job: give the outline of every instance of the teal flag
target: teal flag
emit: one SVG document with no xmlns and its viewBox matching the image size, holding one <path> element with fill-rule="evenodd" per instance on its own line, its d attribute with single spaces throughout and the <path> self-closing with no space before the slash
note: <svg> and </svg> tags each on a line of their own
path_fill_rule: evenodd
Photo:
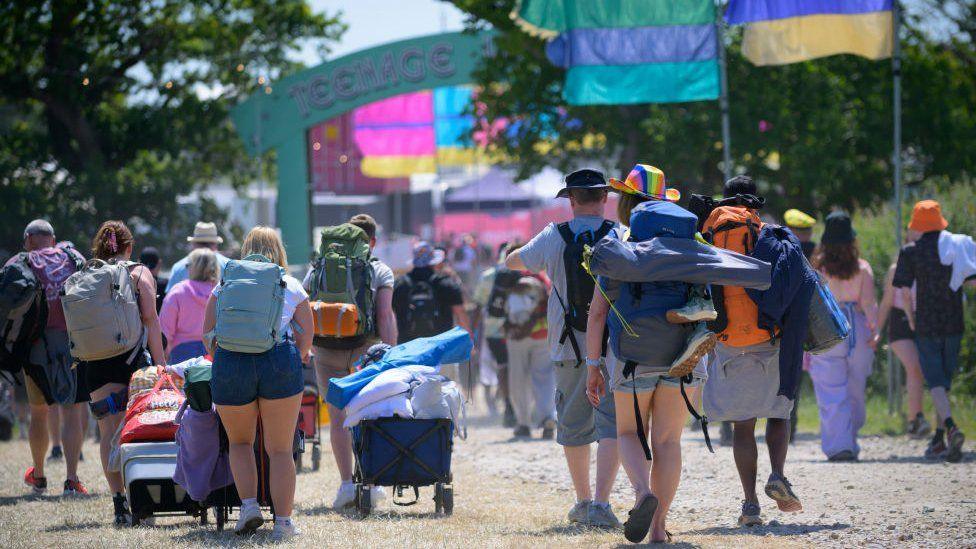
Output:
<svg viewBox="0 0 976 549">
<path fill-rule="evenodd" d="M 551 62 L 567 69 L 563 95 L 568 103 L 575 105 L 684 102 L 717 99 L 720 93 L 717 36 L 715 24 L 715 7 L 711 0 L 523 0 L 518 3 L 513 17 L 523 30 L 550 40 L 545 51 Z"/>
</svg>

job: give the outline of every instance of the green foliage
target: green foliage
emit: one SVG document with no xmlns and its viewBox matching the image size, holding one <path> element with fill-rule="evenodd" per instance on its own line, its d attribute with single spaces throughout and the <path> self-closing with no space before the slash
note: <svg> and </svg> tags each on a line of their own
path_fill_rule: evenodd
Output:
<svg viewBox="0 0 976 549">
<path fill-rule="evenodd" d="M 728 49 L 733 163 L 736 171 L 749 173 L 760 181 L 773 212 L 795 207 L 824 214 L 832 207 L 868 207 L 892 195 L 892 64 L 850 56 L 838 56 L 779 67 L 755 67 L 740 55 L 741 30 L 733 27 L 728 34 Z M 502 137 L 496 145 L 513 160 L 522 176 L 532 175 L 544 164 L 564 168 L 584 162 L 604 165 L 623 175 L 639 160 L 662 167 L 673 184 L 685 192 L 715 193 L 722 183 L 720 116 L 717 102 L 650 105 L 565 107 L 561 95 L 564 73 L 545 59 L 543 42 L 520 31 L 508 17 L 515 0 L 451 0 L 468 15 L 472 29 L 490 25 L 500 32 L 495 57 L 486 61 L 476 77 L 485 90 L 480 96 L 488 117 L 518 120 L 517 131 Z M 967 12 L 951 5 L 937 21 L 955 26 L 949 35 L 919 32 L 932 24 L 935 11 L 925 10 L 909 20 L 904 45 L 904 138 L 907 182 L 915 183 L 937 176 L 954 180 L 976 171 L 976 74 L 976 43 L 959 38 L 974 26 L 965 18 L 976 1 L 933 2 L 939 8 L 952 4 L 968 7 Z"/>
<path fill-rule="evenodd" d="M 314 14 L 305 0 L 161 0 L 152 2 L 57 0 L 11 0 L 0 7 L 0 167 L 0 215 L 6 229 L 0 237 L 0 248 L 19 249 L 21 228 L 33 217 L 48 217 L 60 236 L 85 246 L 100 222 L 111 218 L 129 221 L 141 236 L 137 245 L 155 244 L 171 254 L 184 248 L 174 236 L 185 234 L 197 212 L 216 215 L 212 204 L 202 203 L 186 211 L 177 209 L 176 198 L 218 180 L 240 185 L 256 178 L 257 163 L 245 155 L 227 117 L 228 110 L 237 98 L 261 89 L 267 80 L 297 68 L 288 56 L 310 39 L 324 48 L 345 30 L 336 17 Z"/>
</svg>

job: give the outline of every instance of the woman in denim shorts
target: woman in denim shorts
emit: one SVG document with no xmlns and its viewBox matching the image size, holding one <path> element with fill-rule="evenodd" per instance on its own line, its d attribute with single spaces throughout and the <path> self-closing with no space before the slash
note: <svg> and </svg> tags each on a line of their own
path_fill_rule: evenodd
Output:
<svg viewBox="0 0 976 549">
<path fill-rule="evenodd" d="M 270 459 L 270 488 L 275 513 L 272 539 L 285 541 L 298 533 L 291 519 L 296 481 L 293 445 L 303 386 L 302 363 L 309 361 L 312 345 L 313 321 L 307 294 L 299 281 L 285 274 L 284 304 L 279 330 L 285 334 L 284 340 L 266 352 L 253 354 L 210 347 L 214 357 L 211 385 L 212 397 L 230 443 L 230 462 L 235 484 L 242 501 L 236 532 L 244 535 L 252 533 L 264 523 L 256 498 L 258 477 L 253 447 L 258 417 L 262 420 L 265 447 Z M 242 248 L 242 257 L 258 253 L 287 269 L 287 259 L 283 245 L 275 230 L 267 227 L 255 227 L 245 238 Z M 218 284 L 208 302 L 204 324 L 204 333 L 210 333 L 216 325 L 216 297 L 221 290 Z M 300 328 L 294 333 L 291 328 L 292 322 Z"/>
</svg>

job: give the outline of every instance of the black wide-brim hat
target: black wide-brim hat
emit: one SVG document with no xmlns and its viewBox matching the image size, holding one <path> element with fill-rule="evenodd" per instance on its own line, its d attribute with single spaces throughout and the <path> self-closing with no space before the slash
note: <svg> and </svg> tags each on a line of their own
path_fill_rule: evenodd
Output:
<svg viewBox="0 0 976 549">
<path fill-rule="evenodd" d="M 568 196 L 570 191 L 574 189 L 598 189 L 609 190 L 610 188 L 603 173 L 597 170 L 591 169 L 581 169 L 568 174 L 564 179 L 565 187 L 558 192 L 556 198 L 563 198 Z"/>
</svg>

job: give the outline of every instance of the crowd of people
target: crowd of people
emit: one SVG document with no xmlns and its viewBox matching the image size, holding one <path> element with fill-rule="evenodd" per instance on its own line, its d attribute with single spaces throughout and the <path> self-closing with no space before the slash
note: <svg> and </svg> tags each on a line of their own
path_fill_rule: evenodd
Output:
<svg viewBox="0 0 976 549">
<path fill-rule="evenodd" d="M 812 242 L 814 218 L 797 210 L 787 211 L 782 227 L 761 211 L 764 201 L 752 179 L 741 175 L 726 182 L 722 198 L 693 196 L 688 210 L 677 205 L 680 195 L 654 166 L 638 165 L 622 181 L 588 168 L 568 174 L 558 197 L 569 200 L 573 219 L 547 226 L 527 242 L 499 245 L 492 265 L 480 270 L 485 254 L 472 236 L 451 252 L 424 241 L 414 244 L 411 269 L 398 274 L 373 254 L 378 225 L 362 213 L 323 234 L 322 262 L 335 246 L 346 246 L 343 257 L 361 258 L 362 270 L 346 263 L 350 284 L 336 292 L 367 316 L 358 332 L 326 337 L 315 330 L 321 302 L 333 296 L 323 268 L 314 263 L 301 280 L 291 276 L 284 245 L 274 228 L 254 227 L 242 242 L 240 257 L 279 267 L 282 290 L 269 348 L 257 351 L 235 342 L 221 323 L 234 314 L 221 303 L 223 273 L 249 267 L 218 252 L 223 239 L 214 223 L 199 222 L 187 240 L 191 252 L 173 264 L 166 279 L 158 250 L 147 248 L 132 262 L 137 243 L 125 223 L 106 220 L 94 234 L 89 255 L 58 239 L 49 222 L 35 219 L 24 230 L 24 252 L 9 259 L 5 268 L 30 268 L 42 285 L 47 313 L 42 332 L 23 352 L 31 461 L 23 480 L 37 494 L 47 490 L 47 452 L 53 438 L 65 462 L 64 494 L 88 494 L 76 471 L 91 409 L 96 415 L 105 480 L 113 496 L 115 523 L 130 522 L 121 474 L 110 466 L 109 454 L 124 411 L 107 405 L 124 393 L 133 372 L 148 365 L 170 365 L 206 355 L 213 358 L 212 396 L 228 438 L 231 469 L 242 503 L 237 532 L 253 533 L 265 520 L 256 501 L 257 475 L 253 448 L 259 416 L 269 460 L 276 540 L 298 535 L 292 514 L 296 477 L 292 440 L 304 385 L 303 367 L 313 369 L 322 395 L 331 379 L 352 373 L 373 343 L 393 345 L 463 327 L 472 335 L 477 353 L 470 366 L 443 364 L 441 372 L 469 390 L 481 386 L 489 408 L 519 440 L 536 432 L 562 446 L 575 495 L 567 521 L 596 528 L 622 528 L 628 541 L 670 541 L 666 518 L 681 477 L 681 436 L 690 414 L 724 422 L 742 487 L 741 526 L 761 524 L 756 422 L 764 418 L 771 469 L 763 491 L 783 513 L 803 509 L 786 474 L 788 448 L 795 431 L 801 370 L 810 373 L 819 409 L 822 450 L 829 461 L 858 461 L 858 433 L 865 422 L 866 383 L 880 342 L 886 339 L 906 369 L 910 436 L 932 436 L 925 457 L 953 462 L 961 458 L 964 436 L 953 420 L 949 397 L 964 328 L 962 287 L 976 272 L 976 266 L 943 259 L 967 243 L 949 232 L 938 203 L 926 200 L 915 205 L 905 244 L 885 278 L 880 305 L 871 266 L 861 258 L 850 215 L 837 210 L 826 217 L 819 245 Z M 76 291 L 65 292 L 70 277 L 95 262 L 116 269 L 113 289 L 133 307 L 116 339 L 125 344 L 110 354 L 87 352 L 86 330 L 72 314 Z M 836 299 L 851 330 L 844 341 L 821 354 L 804 353 L 808 308 L 818 282 L 814 269 Z M 329 438 L 340 484 L 332 505 L 339 511 L 354 507 L 352 439 L 342 410 L 329 404 Z M 610 504 L 611 490 L 621 465 L 634 490 L 634 505 L 622 525 Z M 930 425 L 921 408 L 926 384 L 938 416 Z M 620 194 L 615 222 L 604 212 L 610 192 Z M 373 488 L 373 503 L 385 497 L 381 488 Z"/>
</svg>

